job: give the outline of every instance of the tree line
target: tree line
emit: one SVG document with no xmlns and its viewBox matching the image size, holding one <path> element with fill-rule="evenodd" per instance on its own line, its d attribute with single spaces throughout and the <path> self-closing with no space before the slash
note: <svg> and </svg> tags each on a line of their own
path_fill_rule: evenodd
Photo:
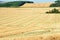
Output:
<svg viewBox="0 0 60 40">
<path fill-rule="evenodd" d="M 60 7 L 60 0 L 56 0 L 53 4 L 50 5 L 50 7 Z"/>
<path fill-rule="evenodd" d="M 0 3 L 0 7 L 19 7 L 25 4 L 26 3 L 35 3 L 31 1 L 14 1 L 12 2 Z"/>
</svg>

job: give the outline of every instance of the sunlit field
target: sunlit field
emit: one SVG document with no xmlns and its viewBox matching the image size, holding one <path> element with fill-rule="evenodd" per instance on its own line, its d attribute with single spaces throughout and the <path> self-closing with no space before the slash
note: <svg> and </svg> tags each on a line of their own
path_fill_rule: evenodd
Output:
<svg viewBox="0 0 60 40">
<path fill-rule="evenodd" d="M 27 3 L 20 7 L 25 8 L 46 8 L 50 6 L 50 4 L 53 4 L 51 2 L 47 3 L 49 2 L 45 3 L 32 3 L 34 4 L 30 3 L 31 4 Z"/>
<path fill-rule="evenodd" d="M 55 14 L 57 13 L 51 14 L 47 14 L 46 12 L 53 9 L 54 8 L 0 8 L 0 40 L 60 40 L 60 14 Z M 60 11 L 60 8 L 56 8 L 59 9 Z"/>
</svg>

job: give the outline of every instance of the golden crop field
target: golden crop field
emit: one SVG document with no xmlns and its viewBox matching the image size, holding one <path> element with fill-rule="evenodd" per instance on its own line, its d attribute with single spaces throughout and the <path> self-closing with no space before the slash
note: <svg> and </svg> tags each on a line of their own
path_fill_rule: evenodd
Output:
<svg viewBox="0 0 60 40">
<path fill-rule="evenodd" d="M 47 3 L 49 2 L 45 3 L 32 3 L 34 4 L 30 3 L 27 3 L 20 7 L 25 8 L 44 8 L 45 7 L 46 8 L 50 6 L 50 4 L 53 4 L 51 2 Z"/>
<path fill-rule="evenodd" d="M 46 14 L 46 11 L 52 10 L 54 8 L 0 8 L 0 40 L 60 40 L 60 14 Z M 60 8 L 58 8 L 56 9 L 60 9 Z"/>
</svg>

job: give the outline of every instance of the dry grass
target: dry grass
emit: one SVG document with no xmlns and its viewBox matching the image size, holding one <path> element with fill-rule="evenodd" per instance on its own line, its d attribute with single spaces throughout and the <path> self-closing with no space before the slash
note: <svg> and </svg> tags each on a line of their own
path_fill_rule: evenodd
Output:
<svg viewBox="0 0 60 40">
<path fill-rule="evenodd" d="M 54 8 L 0 8 L 0 40 L 52 40 L 55 39 L 55 36 L 54 35 L 56 35 L 57 38 L 56 40 L 59 40 L 60 38 L 59 36 L 57 36 L 57 35 L 60 35 L 60 14 L 47 14 L 45 12 Z M 53 35 L 53 37 L 50 39 L 50 36 L 52 36 Z M 60 8 L 58 8 L 59 10 Z M 43 31 L 41 32 L 41 30 Z M 45 35 L 45 38 L 44 38 Z M 46 33 L 46 32 L 48 32 Z M 54 38 L 53 38 L 54 37 Z"/>
<path fill-rule="evenodd" d="M 49 5 L 53 3 L 32 3 L 34 4 L 30 3 L 31 4 L 27 3 L 22 6 L 20 7 L 26 8 L 30 7 L 31 8 L 35 8 L 33 7 L 37 8 L 41 8 L 48 7 L 51 6 Z"/>
</svg>

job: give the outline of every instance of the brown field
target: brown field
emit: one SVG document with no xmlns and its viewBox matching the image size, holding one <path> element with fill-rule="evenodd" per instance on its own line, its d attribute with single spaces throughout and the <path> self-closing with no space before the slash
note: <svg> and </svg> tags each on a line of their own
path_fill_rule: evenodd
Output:
<svg viewBox="0 0 60 40">
<path fill-rule="evenodd" d="M 60 14 L 46 14 L 45 12 L 50 10 L 54 8 L 0 8 L 0 40 L 60 40 Z M 59 9 L 60 11 L 60 8 L 56 8 Z"/>
</svg>

